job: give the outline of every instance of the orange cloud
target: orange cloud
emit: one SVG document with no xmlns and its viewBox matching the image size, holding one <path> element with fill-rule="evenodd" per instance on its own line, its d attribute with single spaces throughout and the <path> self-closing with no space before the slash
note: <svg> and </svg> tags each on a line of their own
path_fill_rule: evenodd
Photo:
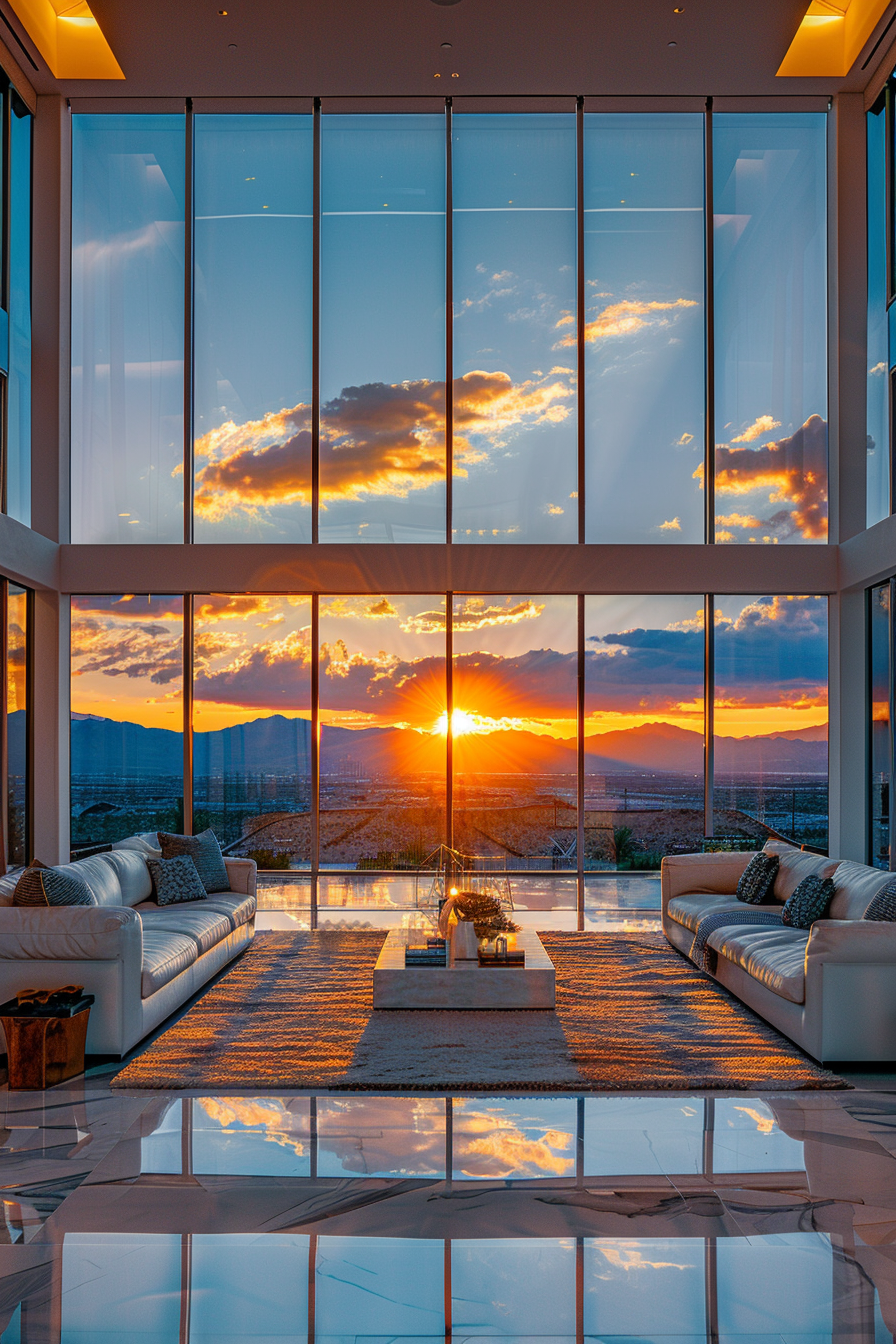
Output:
<svg viewBox="0 0 896 1344">
<path fill-rule="evenodd" d="M 594 342 L 611 337 L 624 336 L 638 333 L 648 328 L 668 327 L 681 310 L 700 306 L 697 301 L 680 298 L 673 301 L 663 301 L 623 300 L 607 306 L 592 320 L 585 323 L 585 342 Z M 576 338 L 573 333 L 560 339 L 555 348 L 566 348 L 575 346 Z M 574 324 L 575 319 L 571 316 L 565 316 L 557 323 L 557 327 Z"/>
<path fill-rule="evenodd" d="M 82 615 L 72 620 L 71 640 L 72 676 L 77 678 L 93 673 L 114 677 L 124 676 L 130 679 L 147 679 L 155 685 L 168 686 L 181 680 L 183 671 L 182 635 L 180 630 L 171 631 L 168 627 L 157 622 L 124 624 Z"/>
<path fill-rule="evenodd" d="M 423 380 L 397 384 L 374 383 L 348 388 L 321 408 L 320 491 L 322 504 L 370 495 L 405 497 L 412 490 L 421 490 L 445 480 L 445 390 L 442 382 Z M 311 407 L 302 403 L 239 426 L 231 421 L 196 440 L 196 511 L 207 519 L 221 519 L 236 509 L 253 514 L 276 505 L 311 504 Z M 489 446 L 502 446 L 506 436 L 529 424 L 554 424 L 568 417 L 569 407 L 562 403 L 575 393 L 567 380 L 531 379 L 515 385 L 506 373 L 475 370 L 454 381 L 455 473 L 465 475 L 467 466 L 487 459 Z"/>
<path fill-rule="evenodd" d="M 731 440 L 732 443 L 745 443 L 752 442 L 766 434 L 780 427 L 781 422 L 773 419 L 771 415 L 767 414 L 759 417 L 746 429 L 742 433 Z"/>
<path fill-rule="evenodd" d="M 766 519 L 742 514 L 730 514 L 719 520 L 724 526 L 766 532 L 770 540 L 784 540 L 797 534 L 806 540 L 825 540 L 827 535 L 827 424 L 819 415 L 813 415 L 792 436 L 755 448 L 737 448 L 723 444 L 716 449 L 716 495 L 744 496 L 759 490 L 768 490 L 768 503 L 786 505 Z M 702 486 L 704 471 L 702 463 L 692 475 Z"/>
<path fill-rule="evenodd" d="M 513 604 L 508 600 L 503 606 L 493 605 L 487 607 L 483 599 L 471 597 L 454 609 L 452 625 L 456 633 L 475 631 L 490 627 L 512 625 L 524 620 L 538 618 L 544 610 L 545 604 L 536 604 L 530 598 Z M 401 629 L 408 633 L 442 633 L 446 627 L 446 617 L 444 611 L 432 611 L 415 614 L 402 623 Z"/>
</svg>

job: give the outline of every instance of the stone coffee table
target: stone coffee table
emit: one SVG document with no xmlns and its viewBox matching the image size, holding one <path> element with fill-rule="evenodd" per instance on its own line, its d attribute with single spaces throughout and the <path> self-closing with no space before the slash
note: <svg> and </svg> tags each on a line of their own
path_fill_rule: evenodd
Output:
<svg viewBox="0 0 896 1344">
<path fill-rule="evenodd" d="M 404 953 L 409 939 L 420 939 L 419 931 L 392 929 L 385 941 L 374 970 L 373 1005 L 375 1009 L 553 1009 L 555 1005 L 555 969 L 535 931 L 526 928 L 508 938 L 508 948 L 525 951 L 526 961 L 523 967 L 480 967 L 476 961 L 460 962 L 444 967 L 404 967 Z"/>
</svg>

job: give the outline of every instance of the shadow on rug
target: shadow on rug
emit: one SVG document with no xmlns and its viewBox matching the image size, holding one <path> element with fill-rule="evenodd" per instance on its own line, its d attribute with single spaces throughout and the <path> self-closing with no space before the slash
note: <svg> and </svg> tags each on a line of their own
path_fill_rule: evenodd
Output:
<svg viewBox="0 0 896 1344">
<path fill-rule="evenodd" d="M 372 971 L 385 935 L 381 932 L 261 933 L 232 970 L 181 1019 L 116 1076 L 112 1086 L 155 1089 L 262 1089 L 639 1091 L 665 1089 L 787 1090 L 846 1087 L 845 1082 L 818 1065 L 668 945 L 661 934 L 548 933 L 540 936 L 557 969 L 557 1011 L 372 1011 Z"/>
</svg>

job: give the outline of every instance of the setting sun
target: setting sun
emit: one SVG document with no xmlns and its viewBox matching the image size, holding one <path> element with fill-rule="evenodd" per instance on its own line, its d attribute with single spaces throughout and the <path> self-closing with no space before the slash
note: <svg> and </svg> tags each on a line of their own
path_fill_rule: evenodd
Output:
<svg viewBox="0 0 896 1344">
<path fill-rule="evenodd" d="M 462 735 L 483 730 L 480 724 L 479 716 L 470 713 L 460 708 L 455 708 L 451 714 L 451 728 L 453 737 L 458 737 Z M 446 710 L 440 716 L 433 731 L 447 736 L 448 728 L 448 715 Z"/>
</svg>

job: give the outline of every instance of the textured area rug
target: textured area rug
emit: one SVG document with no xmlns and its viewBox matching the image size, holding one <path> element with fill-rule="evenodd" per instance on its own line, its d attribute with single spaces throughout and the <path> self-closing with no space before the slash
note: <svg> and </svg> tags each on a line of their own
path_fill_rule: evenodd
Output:
<svg viewBox="0 0 896 1344">
<path fill-rule="evenodd" d="M 372 973 L 384 936 L 381 932 L 261 933 L 233 968 L 191 1010 L 116 1076 L 113 1086 L 156 1089 L 265 1089 L 638 1091 L 664 1089 L 788 1090 L 847 1086 L 841 1079 L 821 1068 L 655 934 L 548 933 L 540 936 L 557 969 L 557 1011 L 372 1011 Z"/>
</svg>

